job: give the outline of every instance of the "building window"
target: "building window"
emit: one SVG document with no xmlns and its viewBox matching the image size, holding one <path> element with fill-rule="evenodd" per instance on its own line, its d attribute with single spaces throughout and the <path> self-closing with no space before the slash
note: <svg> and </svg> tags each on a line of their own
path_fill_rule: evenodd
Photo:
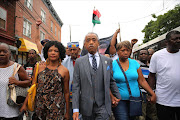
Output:
<svg viewBox="0 0 180 120">
<path fill-rule="evenodd" d="M 58 40 L 60 40 L 60 31 L 58 31 Z"/>
<path fill-rule="evenodd" d="M 41 19 L 44 24 L 46 20 L 46 13 L 42 8 L 41 11 Z"/>
<path fill-rule="evenodd" d="M 32 12 L 33 1 L 34 0 L 25 0 L 25 4 Z"/>
<path fill-rule="evenodd" d="M 6 29 L 7 15 L 7 11 L 0 7 L 0 28 L 4 29 L 5 30 Z"/>
<path fill-rule="evenodd" d="M 55 37 L 56 35 L 56 25 L 55 27 Z"/>
<path fill-rule="evenodd" d="M 46 39 L 45 38 L 45 33 L 41 31 L 40 32 L 40 40 Z"/>
<path fill-rule="evenodd" d="M 51 20 L 51 32 L 53 32 L 53 22 Z"/>
<path fill-rule="evenodd" d="M 28 20 L 24 18 L 23 27 L 23 35 L 27 36 L 27 37 L 31 38 L 31 24 Z"/>
</svg>

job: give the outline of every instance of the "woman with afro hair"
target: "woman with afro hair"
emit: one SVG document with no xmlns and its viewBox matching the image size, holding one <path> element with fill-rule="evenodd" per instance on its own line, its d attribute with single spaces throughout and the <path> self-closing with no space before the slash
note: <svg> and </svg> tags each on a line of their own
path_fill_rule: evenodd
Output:
<svg viewBox="0 0 180 120">
<path fill-rule="evenodd" d="M 61 66 L 61 62 L 65 57 L 65 47 L 60 42 L 56 41 L 51 41 L 47 42 L 43 50 L 44 57 L 46 60 L 45 64 L 39 64 L 39 66 L 37 78 L 37 83 L 38 83 L 36 96 L 35 103 L 35 113 L 33 116 L 33 120 L 39 120 L 37 119 L 46 120 L 60 120 L 69 119 L 69 72 L 67 68 L 62 65 Z M 26 109 L 25 103 L 21 109 L 21 110 Z M 36 66 L 35 69 L 36 71 Z"/>
</svg>

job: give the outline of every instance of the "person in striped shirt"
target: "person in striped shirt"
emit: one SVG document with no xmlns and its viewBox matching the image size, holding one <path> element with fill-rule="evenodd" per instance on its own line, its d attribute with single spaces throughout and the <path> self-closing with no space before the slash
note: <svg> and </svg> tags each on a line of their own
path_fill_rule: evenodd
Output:
<svg viewBox="0 0 180 120">
<path fill-rule="evenodd" d="M 148 101 L 149 96 L 147 92 L 140 86 L 140 89 L 142 93 L 143 98 L 142 109 L 142 116 L 137 117 L 138 120 L 158 120 L 156 111 L 156 107 L 155 104 L 152 103 Z M 149 65 L 148 60 L 149 56 L 148 51 L 149 50 L 144 49 L 140 50 L 139 55 L 139 60 L 136 61 L 140 64 L 140 67 L 142 71 L 143 75 L 146 80 L 148 79 L 149 71 Z"/>
</svg>

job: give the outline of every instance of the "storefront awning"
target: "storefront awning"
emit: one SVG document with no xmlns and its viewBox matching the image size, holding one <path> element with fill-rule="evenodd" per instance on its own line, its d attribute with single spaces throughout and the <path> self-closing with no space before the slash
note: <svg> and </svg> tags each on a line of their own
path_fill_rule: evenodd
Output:
<svg viewBox="0 0 180 120">
<path fill-rule="evenodd" d="M 21 40 L 21 45 L 19 49 L 18 50 L 18 51 L 25 52 L 30 52 L 28 51 L 32 49 L 36 50 L 37 53 L 39 53 L 38 48 L 37 50 L 37 45 L 34 43 L 27 40 L 23 38 L 19 38 L 20 42 Z"/>
</svg>

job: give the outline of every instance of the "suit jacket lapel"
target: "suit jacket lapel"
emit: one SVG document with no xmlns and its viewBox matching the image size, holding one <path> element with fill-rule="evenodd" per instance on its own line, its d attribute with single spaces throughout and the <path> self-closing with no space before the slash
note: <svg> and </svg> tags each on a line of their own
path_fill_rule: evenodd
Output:
<svg viewBox="0 0 180 120">
<path fill-rule="evenodd" d="M 87 54 L 83 63 L 84 63 L 84 69 L 87 76 L 88 82 L 89 80 L 91 87 L 92 85 L 91 76 L 90 71 L 90 67 L 91 67 L 89 62 L 89 58 L 88 54 Z"/>
</svg>

